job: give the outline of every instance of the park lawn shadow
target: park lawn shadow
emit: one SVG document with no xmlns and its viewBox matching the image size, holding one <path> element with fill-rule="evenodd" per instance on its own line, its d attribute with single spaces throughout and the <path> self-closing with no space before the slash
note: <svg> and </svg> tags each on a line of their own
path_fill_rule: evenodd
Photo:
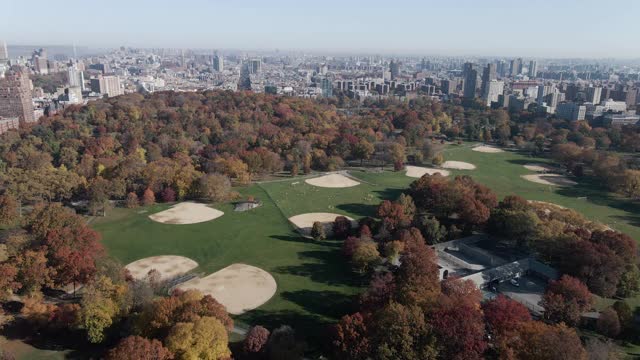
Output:
<svg viewBox="0 0 640 360">
<path fill-rule="evenodd" d="M 531 156 L 531 159 L 510 159 L 506 160 L 506 162 L 517 165 L 522 165 L 522 166 L 530 164 L 542 164 L 547 165 L 553 167 L 557 167 L 558 165 L 552 161 L 547 159 L 535 157 L 536 156 Z M 527 156 L 529 155 L 528 154 L 522 154 L 520 155 Z"/>
<path fill-rule="evenodd" d="M 348 295 L 334 291 L 323 291 L 300 290 L 282 293 L 283 298 L 292 302 L 302 307 L 306 310 L 313 313 L 321 315 L 328 318 L 338 319 L 345 315 L 357 311 L 357 295 Z"/>
<path fill-rule="evenodd" d="M 384 200 L 396 200 L 401 194 L 405 192 L 406 189 L 402 188 L 385 188 L 387 189 L 377 190 L 372 191 L 377 194 L 380 199 Z"/>
<path fill-rule="evenodd" d="M 350 203 L 346 204 L 342 204 L 336 205 L 336 208 L 354 215 L 357 216 L 364 217 L 371 216 L 375 216 L 377 209 L 378 205 L 367 204 Z"/>
<path fill-rule="evenodd" d="M 636 214 L 640 212 L 640 203 L 614 195 L 597 180 L 591 177 L 582 177 L 579 180 L 577 185 L 570 187 L 563 187 L 557 191 L 558 194 L 569 197 L 578 198 L 586 198 L 586 200 L 597 205 L 610 207 Z"/>
<path fill-rule="evenodd" d="M 298 257 L 302 263 L 297 265 L 277 266 L 273 271 L 277 273 L 306 277 L 313 281 L 333 286 L 341 286 L 345 285 L 355 287 L 359 287 L 363 286 L 363 280 L 354 273 L 347 262 L 343 257 L 339 249 L 334 249 L 327 251 L 306 251 L 299 253 Z"/>
</svg>

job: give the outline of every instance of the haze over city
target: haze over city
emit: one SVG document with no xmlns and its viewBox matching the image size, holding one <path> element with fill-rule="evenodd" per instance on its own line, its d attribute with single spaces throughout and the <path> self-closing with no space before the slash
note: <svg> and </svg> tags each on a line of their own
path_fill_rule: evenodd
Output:
<svg viewBox="0 0 640 360">
<path fill-rule="evenodd" d="M 0 360 L 232 360 L 640 360 L 640 93 L 639 0 L 613 0 L 289 1 L 122 0 L 92 1 L 11 0 L 0 3 Z"/>
<path fill-rule="evenodd" d="M 0 16 L 0 33 L 9 44 L 36 45 L 81 45 L 95 48 L 124 46 L 145 47 L 262 50 L 302 50 L 333 53 L 423 55 L 490 55 L 503 56 L 623 58 L 640 57 L 640 46 L 636 46 L 639 29 L 637 20 L 640 4 L 633 0 L 597 1 L 593 0 L 539 1 L 473 0 L 439 1 L 343 1 L 303 2 L 291 0 L 265 1 L 206 1 L 202 0 L 170 1 L 135 1 L 115 0 L 95 11 L 88 11 L 85 1 L 73 0 L 65 2 L 65 6 L 53 6 L 46 0 L 32 0 L 28 7 L 39 11 L 26 11 L 24 2 L 9 0 Z"/>
</svg>

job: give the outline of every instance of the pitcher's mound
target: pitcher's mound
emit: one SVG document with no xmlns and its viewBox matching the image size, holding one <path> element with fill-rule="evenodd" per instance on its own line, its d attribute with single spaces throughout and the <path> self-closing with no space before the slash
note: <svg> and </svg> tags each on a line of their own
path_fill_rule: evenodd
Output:
<svg viewBox="0 0 640 360">
<path fill-rule="evenodd" d="M 500 153 L 505 151 L 501 149 L 493 146 L 481 145 L 482 146 L 477 146 L 472 148 L 473 152 L 474 151 L 485 153 Z"/>
<path fill-rule="evenodd" d="M 340 174 L 331 174 L 322 176 L 305 180 L 305 182 L 311 185 L 320 187 L 331 188 L 341 188 L 352 187 L 360 184 L 360 183 L 345 176 Z"/>
<path fill-rule="evenodd" d="M 275 279 L 267 272 L 259 268 L 248 265 L 236 263 L 203 278 L 195 278 L 176 286 L 176 289 L 187 290 L 195 289 L 200 291 L 206 295 L 210 295 L 223 305 L 230 314 L 237 315 L 256 308 L 267 302 L 276 292 L 277 286 Z"/>
<path fill-rule="evenodd" d="M 341 216 L 345 217 L 352 222 L 352 226 L 355 226 L 356 222 L 355 220 L 347 216 L 339 214 L 333 213 L 307 213 L 294 216 L 289 218 L 289 221 L 293 223 L 303 235 L 310 235 L 313 223 L 317 221 L 322 223 L 324 225 L 326 233 L 331 233 L 333 223 L 336 217 Z"/>
<path fill-rule="evenodd" d="M 542 164 L 525 164 L 524 167 L 528 170 L 538 172 L 548 172 L 553 171 L 553 168 L 550 166 Z"/>
<path fill-rule="evenodd" d="M 430 168 L 414 166 L 406 166 L 406 176 L 414 178 L 421 178 L 424 174 L 433 175 L 438 173 L 442 176 L 449 176 L 450 172 L 446 170 Z"/>
<path fill-rule="evenodd" d="M 204 204 L 191 202 L 183 202 L 173 206 L 170 208 L 161 212 L 150 215 L 149 218 L 154 221 L 167 224 L 191 224 L 209 221 L 217 218 L 223 215 L 223 212 L 212 208 Z"/>
<path fill-rule="evenodd" d="M 460 170 L 473 170 L 477 167 L 474 165 L 469 163 L 458 161 L 445 161 L 442 165 L 443 168 L 453 169 Z"/>
<path fill-rule="evenodd" d="M 572 186 L 577 184 L 577 183 L 560 174 L 532 174 L 530 175 L 522 175 L 522 178 L 529 181 L 537 183 L 546 185 L 559 186 Z"/>
<path fill-rule="evenodd" d="M 178 256 L 169 255 L 165 256 L 157 256 L 145 258 L 135 261 L 125 266 L 135 280 L 144 280 L 149 272 L 154 269 L 159 272 L 161 279 L 164 280 L 171 279 L 184 274 L 197 267 L 198 263 L 193 260 L 186 257 Z"/>
</svg>

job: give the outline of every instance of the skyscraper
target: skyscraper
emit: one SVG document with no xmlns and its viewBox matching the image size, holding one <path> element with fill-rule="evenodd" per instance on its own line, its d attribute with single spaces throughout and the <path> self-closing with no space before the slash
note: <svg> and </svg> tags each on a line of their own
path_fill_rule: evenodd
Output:
<svg viewBox="0 0 640 360">
<path fill-rule="evenodd" d="M 84 75 L 82 71 L 79 71 L 76 64 L 70 64 L 67 71 L 68 71 L 68 75 L 69 83 L 70 87 L 78 87 L 82 90 L 84 90 Z"/>
<path fill-rule="evenodd" d="M 400 74 L 400 63 L 393 60 L 390 61 L 389 67 L 391 78 L 391 80 L 395 80 Z"/>
<path fill-rule="evenodd" d="M 478 72 L 475 67 L 475 64 L 471 63 L 465 63 L 463 68 L 464 86 L 463 97 L 466 98 L 471 99 L 475 98 L 477 83 Z"/>
<path fill-rule="evenodd" d="M 491 102 L 498 102 L 499 96 L 503 95 L 504 89 L 504 82 L 493 79 L 486 84 L 484 93 L 482 98 L 487 106 L 491 106 Z"/>
<path fill-rule="evenodd" d="M 485 94 L 488 85 L 492 80 L 496 80 L 497 76 L 496 64 L 492 63 L 489 63 L 483 70 L 481 88 L 481 94 Z"/>
<path fill-rule="evenodd" d="M 510 77 L 514 77 L 522 73 L 522 58 L 518 58 L 516 59 L 511 60 L 510 67 Z"/>
<path fill-rule="evenodd" d="M 535 60 L 531 60 L 529 64 L 528 74 L 529 78 L 533 78 L 532 79 L 537 77 L 537 63 Z"/>
<path fill-rule="evenodd" d="M 8 62 L 9 58 L 8 54 L 7 45 L 5 41 L 0 41 L 0 63 L 4 63 Z"/>
<path fill-rule="evenodd" d="M 602 87 L 596 86 L 591 86 L 586 89 L 586 93 L 587 101 L 595 105 L 599 104 L 601 100 L 602 91 Z"/>
<path fill-rule="evenodd" d="M 321 85 L 322 93 L 323 97 L 331 97 L 332 95 L 332 83 L 330 79 L 324 76 L 321 80 Z"/>
<path fill-rule="evenodd" d="M 41 48 L 34 51 L 32 55 L 32 62 L 36 73 L 45 75 L 49 73 L 48 66 L 48 62 L 46 50 Z"/>
<path fill-rule="evenodd" d="M 222 72 L 224 69 L 224 61 L 223 56 L 216 54 L 213 58 L 213 70 L 218 72 Z"/>
<path fill-rule="evenodd" d="M 21 122 L 34 122 L 34 111 L 31 93 L 31 85 L 29 77 L 22 69 L 14 67 L 5 73 L 5 78 L 0 79 L 0 117 L 18 117 Z"/>
<path fill-rule="evenodd" d="M 249 72 L 252 74 L 257 74 L 261 72 L 262 67 L 262 63 L 261 59 L 257 58 L 258 59 L 254 59 L 250 60 L 249 65 Z"/>
</svg>

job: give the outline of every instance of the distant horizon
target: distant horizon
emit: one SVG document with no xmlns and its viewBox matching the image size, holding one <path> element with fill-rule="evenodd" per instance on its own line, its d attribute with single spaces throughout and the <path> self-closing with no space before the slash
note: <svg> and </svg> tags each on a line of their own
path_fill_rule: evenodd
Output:
<svg viewBox="0 0 640 360">
<path fill-rule="evenodd" d="M 595 0 L 538 0 L 534 2 L 499 0 L 454 0 L 447 2 L 431 0 L 373 0 L 327 1 L 313 4 L 290 0 L 228 2 L 213 0 L 184 0 L 177 4 L 169 0 L 111 1 L 95 11 L 88 12 L 86 3 L 79 0 L 69 0 L 64 7 L 52 7 L 46 0 L 33 0 L 28 8 L 47 11 L 30 11 L 17 1 L 10 1 L 0 16 L 0 37 L 12 44 L 86 44 L 101 49 L 123 46 L 139 48 L 240 49 L 247 51 L 271 51 L 278 49 L 289 51 L 361 54 L 402 54 L 418 56 L 495 56 L 533 58 L 582 59 L 640 59 L 637 35 L 639 31 L 636 16 L 640 11 L 640 2 L 633 0 L 610 0 L 605 4 Z"/>
<path fill-rule="evenodd" d="M 213 51 L 232 54 L 245 52 L 250 53 L 265 53 L 274 54 L 278 52 L 283 53 L 298 53 L 322 56 L 372 56 L 395 57 L 426 57 L 445 58 L 449 57 L 454 58 L 485 58 L 506 59 L 523 58 L 523 60 L 596 60 L 619 61 L 632 61 L 636 60 L 640 61 L 640 56 L 626 57 L 601 57 L 579 56 L 574 57 L 550 56 L 537 56 L 490 54 L 455 54 L 419 52 L 408 50 L 404 52 L 400 51 L 379 49 L 377 50 L 367 49 L 357 52 L 349 52 L 345 50 L 302 48 L 298 49 L 292 48 L 215 48 L 193 47 L 175 47 L 125 46 L 125 48 L 148 50 L 164 49 L 169 50 L 189 50 L 198 52 Z M 32 49 L 45 48 L 73 48 L 74 44 L 64 44 L 60 43 L 44 44 L 33 44 L 25 43 L 17 44 L 6 41 L 8 48 L 16 47 Z M 95 46 L 83 44 L 75 44 L 77 49 L 107 51 L 119 49 L 122 46 Z M 11 50 L 9 54 L 11 57 Z"/>
</svg>

